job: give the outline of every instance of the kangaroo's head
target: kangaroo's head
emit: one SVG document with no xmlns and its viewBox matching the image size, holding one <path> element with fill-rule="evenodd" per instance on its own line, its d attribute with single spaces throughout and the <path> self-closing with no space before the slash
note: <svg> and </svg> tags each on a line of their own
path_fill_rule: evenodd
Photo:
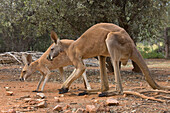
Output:
<svg viewBox="0 0 170 113">
<path fill-rule="evenodd" d="M 22 59 L 24 63 L 24 66 L 21 73 L 20 77 L 20 81 L 25 81 L 28 77 L 32 76 L 30 75 L 36 71 L 36 69 L 38 62 L 32 62 L 32 58 L 30 54 L 28 55 L 22 55 Z"/>
<path fill-rule="evenodd" d="M 60 40 L 57 35 L 53 30 L 51 33 L 51 38 L 54 43 L 51 47 L 49 54 L 47 57 L 47 59 L 51 61 L 56 57 L 60 54 L 59 53 L 64 51 L 63 46 Z"/>
</svg>

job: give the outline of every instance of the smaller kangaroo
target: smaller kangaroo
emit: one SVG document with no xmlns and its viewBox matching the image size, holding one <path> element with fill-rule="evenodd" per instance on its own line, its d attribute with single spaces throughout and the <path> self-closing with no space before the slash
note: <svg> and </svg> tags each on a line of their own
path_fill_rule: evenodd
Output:
<svg viewBox="0 0 170 113">
<path fill-rule="evenodd" d="M 48 55 L 53 44 L 52 44 L 40 58 L 33 62 L 32 63 L 32 58 L 30 54 L 28 55 L 22 55 L 22 58 L 25 65 L 22 70 L 20 77 L 20 80 L 23 81 L 24 81 L 29 77 L 36 71 L 38 70 L 42 75 L 39 82 L 36 90 L 32 92 L 43 92 L 44 88 L 45 85 L 48 80 L 49 77 L 51 73 L 50 70 L 53 70 L 59 68 L 59 70 L 63 80 L 63 82 L 65 81 L 65 77 L 63 73 L 63 67 L 68 65 L 72 65 L 72 63 L 68 57 L 65 52 L 63 52 L 56 58 L 52 61 L 47 60 L 47 55 Z M 85 86 L 87 89 L 91 89 L 90 84 L 88 82 L 86 75 L 86 73 L 83 73 L 83 78 Z M 72 45 L 70 44 L 74 42 L 74 40 L 62 40 L 62 43 L 65 43 L 67 45 Z M 41 88 L 41 91 L 38 91 L 41 84 L 43 80 L 44 80 L 43 84 Z"/>
</svg>

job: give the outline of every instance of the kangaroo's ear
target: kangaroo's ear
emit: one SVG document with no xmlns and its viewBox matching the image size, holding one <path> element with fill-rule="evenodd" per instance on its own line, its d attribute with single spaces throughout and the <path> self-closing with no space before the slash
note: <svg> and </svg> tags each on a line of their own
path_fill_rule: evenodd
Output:
<svg viewBox="0 0 170 113">
<path fill-rule="evenodd" d="M 32 57 L 30 53 L 29 55 L 28 53 L 27 58 L 28 66 L 32 61 Z"/>
<path fill-rule="evenodd" d="M 56 44 L 60 42 L 60 41 L 57 35 L 54 31 L 51 31 L 51 39 L 55 44 L 56 42 Z"/>
<path fill-rule="evenodd" d="M 27 59 L 25 54 L 22 54 L 22 58 L 24 65 L 28 64 Z"/>
</svg>

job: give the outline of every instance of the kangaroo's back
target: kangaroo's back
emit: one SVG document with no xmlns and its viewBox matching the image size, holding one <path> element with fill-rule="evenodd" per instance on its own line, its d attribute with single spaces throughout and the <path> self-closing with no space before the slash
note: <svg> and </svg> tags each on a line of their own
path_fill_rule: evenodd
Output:
<svg viewBox="0 0 170 113">
<path fill-rule="evenodd" d="M 69 58 L 65 52 L 61 52 L 58 57 L 54 58 L 54 60 L 52 61 L 47 60 L 47 57 L 50 52 L 51 48 L 52 47 L 54 43 L 52 44 L 51 45 L 39 59 L 39 63 L 40 65 L 44 65 L 51 70 L 52 69 L 56 69 L 60 67 L 65 67 L 63 66 L 71 65 L 72 64 Z M 70 45 L 74 42 L 74 40 L 70 40 L 65 39 L 61 40 L 61 42 L 69 46 Z"/>
</svg>

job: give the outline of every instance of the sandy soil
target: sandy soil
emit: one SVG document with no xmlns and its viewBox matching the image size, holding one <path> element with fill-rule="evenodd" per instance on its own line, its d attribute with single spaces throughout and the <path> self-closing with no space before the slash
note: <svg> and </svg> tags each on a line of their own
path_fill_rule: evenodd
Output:
<svg viewBox="0 0 170 113">
<path fill-rule="evenodd" d="M 106 106 L 106 100 L 111 97 L 98 97 L 98 94 L 93 94 L 85 96 L 79 96 L 75 95 L 82 91 L 78 89 L 85 89 L 81 78 L 77 80 L 71 85 L 69 93 L 63 94 L 65 95 L 58 94 L 58 90 L 61 86 L 62 82 L 58 72 L 54 71 L 44 89 L 44 93 L 46 97 L 45 99 L 47 103 L 47 108 L 38 108 L 33 105 L 29 102 L 25 102 L 21 97 L 27 96 L 36 101 L 36 93 L 31 91 L 35 90 L 39 79 L 40 73 L 37 72 L 29 78 L 27 82 L 20 82 L 18 79 L 20 75 L 21 69 L 22 66 L 16 65 L 1 65 L 0 68 L 0 112 L 7 111 L 10 109 L 12 109 L 18 112 L 40 113 L 49 113 L 54 112 L 53 109 L 56 105 L 61 105 L 63 108 L 68 105 L 71 106 L 65 110 L 60 112 L 65 112 L 66 110 L 70 110 L 74 112 L 79 108 L 85 109 L 87 105 L 95 105 L 98 110 L 97 112 L 101 112 L 103 113 L 108 112 L 115 113 L 119 112 L 122 113 L 133 113 L 131 112 L 137 113 L 141 112 L 150 113 L 166 113 L 170 112 L 170 95 L 162 93 L 155 93 L 151 92 L 142 94 L 149 96 L 154 96 L 158 95 L 159 98 L 167 101 L 167 103 L 163 103 L 151 100 L 143 99 L 139 97 L 132 95 L 121 95 L 111 96 L 119 101 L 119 105 L 115 106 Z M 152 90 L 152 88 L 148 85 L 141 73 L 135 73 L 131 71 L 132 67 L 129 62 L 128 65 L 123 67 L 121 72 L 124 90 L 133 91 L 139 92 L 143 90 Z M 166 86 L 170 86 L 170 60 L 160 59 L 151 59 L 146 61 L 150 69 L 152 76 L 158 84 Z M 87 76 L 92 88 L 100 88 L 100 80 L 98 67 L 88 67 Z M 114 84 L 114 76 L 109 72 L 109 79 L 110 89 L 114 89 L 115 85 Z M 14 92 L 12 96 L 6 96 L 6 91 L 5 87 L 9 87 L 9 90 Z M 68 77 L 73 68 L 69 67 L 64 69 Z M 60 102 L 53 98 L 59 96 Z M 160 97 L 160 95 L 168 97 L 166 98 Z M 97 99 L 97 103 L 93 102 Z"/>
</svg>

